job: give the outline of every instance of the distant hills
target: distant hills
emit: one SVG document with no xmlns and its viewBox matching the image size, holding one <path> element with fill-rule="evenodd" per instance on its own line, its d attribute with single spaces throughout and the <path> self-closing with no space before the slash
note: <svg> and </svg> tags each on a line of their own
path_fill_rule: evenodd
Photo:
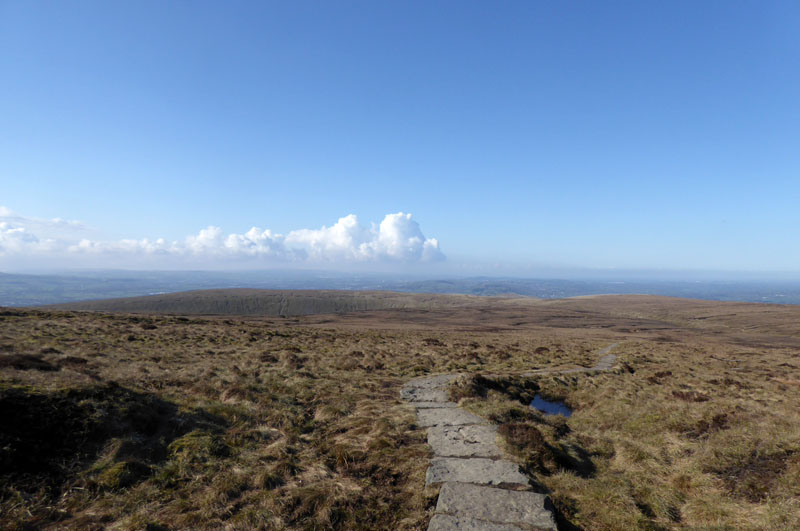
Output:
<svg viewBox="0 0 800 531">
<path fill-rule="evenodd" d="M 123 298 L 67 303 L 47 307 L 56 309 L 138 313 L 151 313 L 197 315 L 226 315 L 293 316 L 321 314 L 338 314 L 358 311 L 410 309 L 419 310 L 447 307 L 451 308 L 467 305 L 477 298 L 462 295 L 410 294 L 381 291 L 283 290 L 226 289 L 222 290 L 204 290 L 128 298 Z"/>
<path fill-rule="evenodd" d="M 77 302 L 42 307 L 48 309 L 129 313 L 210 316 L 298 317 L 307 324 L 336 322 L 339 326 L 394 328 L 407 330 L 414 328 L 485 331 L 537 329 L 604 330 L 627 334 L 656 333 L 659 341 L 685 340 L 668 332 L 678 326 L 684 334 L 691 332 L 710 340 L 716 335 L 725 334 L 745 345 L 754 346 L 766 342 L 794 347 L 800 346 L 797 325 L 800 320 L 800 306 L 725 302 L 646 295 L 596 295 L 557 299 L 538 299 L 530 297 L 484 297 L 448 294 L 423 294 L 380 291 L 227 289 L 223 290 L 203 290 L 139 297 Z M 752 334 L 759 335 L 758 343 L 753 342 Z"/>
<path fill-rule="evenodd" d="M 170 293 L 194 290 L 240 288 L 282 290 L 346 290 L 493 296 L 519 296 L 554 299 L 586 295 L 613 294 L 643 294 L 725 301 L 762 302 L 800 305 L 800 282 L 712 281 L 667 281 L 590 279 L 582 280 L 508 278 L 480 277 L 431 279 L 405 277 L 396 275 L 364 274 L 316 271 L 247 271 L 243 272 L 161 271 L 90 271 L 48 275 L 0 274 L 0 306 L 31 306 Z"/>
</svg>

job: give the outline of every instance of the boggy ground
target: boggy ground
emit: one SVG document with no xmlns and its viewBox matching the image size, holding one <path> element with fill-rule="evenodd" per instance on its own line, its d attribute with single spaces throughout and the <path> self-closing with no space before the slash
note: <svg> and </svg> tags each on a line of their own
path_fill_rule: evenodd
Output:
<svg viewBox="0 0 800 531">
<path fill-rule="evenodd" d="M 753 528 L 800 528 L 800 308 L 645 297 L 613 296 L 552 301 L 496 300 L 451 309 L 395 310 L 294 318 L 153 316 L 0 309 L 0 528 L 49 527 L 144 529 L 182 528 L 425 529 L 438 492 L 423 489 L 429 451 L 411 408 L 400 400 L 399 389 L 411 377 L 435 373 L 466 373 L 451 390 L 463 406 L 499 424 L 504 448 L 530 474 L 534 488 L 551 494 L 563 528 L 608 529 Z M 524 371 L 594 365 L 596 351 L 616 341 L 617 368 L 605 373 L 517 377 Z M 565 400 L 575 410 L 572 418 L 543 417 L 523 405 L 534 393 Z"/>
</svg>

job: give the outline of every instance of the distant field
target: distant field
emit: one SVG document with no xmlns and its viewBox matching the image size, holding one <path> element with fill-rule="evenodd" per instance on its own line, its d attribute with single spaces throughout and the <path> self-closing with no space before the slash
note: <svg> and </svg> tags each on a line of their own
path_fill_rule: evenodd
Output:
<svg viewBox="0 0 800 531">
<path fill-rule="evenodd" d="M 647 296 L 596 296 L 559 300 L 340 292 L 224 292 L 189 293 L 111 302 L 90 312 L 63 309 L 0 309 L 0 528 L 236 529 L 426 529 L 439 489 L 423 487 L 430 452 L 410 406 L 400 400 L 399 390 L 408 379 L 425 374 L 462 373 L 450 393 L 461 406 L 500 425 L 502 449 L 530 476 L 531 488 L 551 495 L 562 529 L 799 529 L 800 515 L 800 307 L 704 301 Z M 618 363 L 609 373 L 519 376 L 532 370 L 592 366 L 598 350 L 614 342 Z M 574 411 L 570 418 L 543 416 L 525 406 L 534 394 L 565 401 Z"/>
</svg>

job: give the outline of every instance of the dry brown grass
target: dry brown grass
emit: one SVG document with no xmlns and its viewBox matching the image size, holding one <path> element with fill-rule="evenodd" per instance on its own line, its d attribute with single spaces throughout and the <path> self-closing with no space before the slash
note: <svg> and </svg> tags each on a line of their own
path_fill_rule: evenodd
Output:
<svg viewBox="0 0 800 531">
<path fill-rule="evenodd" d="M 1 317 L 0 359 L 9 360 L 0 371 L 0 403 L 6 423 L 12 410 L 19 413 L 0 435 L 13 459 L 3 460 L 1 528 L 56 526 L 99 528 L 112 522 L 119 528 L 139 529 L 149 524 L 180 528 L 377 528 L 422 529 L 433 494 L 421 489 L 428 452 L 422 432 L 414 429 L 414 414 L 397 399 L 402 372 L 384 338 L 376 333 L 341 333 L 234 319 L 147 318 L 29 311 Z M 39 447 L 30 447 L 30 441 L 43 441 Z"/>
<path fill-rule="evenodd" d="M 296 318 L 132 316 L 50 311 L 4 311 L 0 317 L 0 406 L 20 417 L 14 428 L 4 423 L 0 527 L 149 528 L 314 529 L 425 529 L 437 491 L 423 489 L 429 451 L 410 407 L 399 401 L 399 388 L 406 379 L 422 374 L 459 372 L 486 377 L 464 377 L 454 391 L 464 406 L 500 424 L 508 452 L 556 502 L 564 524 L 586 529 L 731 528 L 772 529 L 800 528 L 800 385 L 800 309 L 639 297 L 601 297 L 562 301 L 498 300 L 451 309 L 397 310 Z M 526 370 L 594 365 L 597 349 L 617 341 L 620 366 L 609 373 L 515 377 Z M 568 419 L 542 416 L 522 404 L 534 393 L 565 400 L 576 412 Z M 32 459 L 31 440 L 44 444 Z M 8 459 L 11 451 L 31 462 Z"/>
</svg>

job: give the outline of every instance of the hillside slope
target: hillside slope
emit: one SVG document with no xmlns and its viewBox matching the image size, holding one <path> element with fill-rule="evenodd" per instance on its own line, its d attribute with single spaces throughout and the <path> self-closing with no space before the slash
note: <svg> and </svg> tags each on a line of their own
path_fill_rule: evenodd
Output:
<svg viewBox="0 0 800 531">
<path fill-rule="evenodd" d="M 291 316 L 346 313 L 358 311 L 396 309 L 429 309 L 443 307 L 456 307 L 468 305 L 484 298 L 456 295 L 398 293 L 382 291 L 291 290 L 224 289 L 214 290 L 203 290 L 138 297 L 78 302 L 50 306 L 46 308 L 70 310 L 197 315 L 228 315 Z"/>
<path fill-rule="evenodd" d="M 0 308 L 0 448 L 0 528 L 251 529 L 426 529 L 439 489 L 425 484 L 431 449 L 412 409 L 400 401 L 402 385 L 415 378 L 460 373 L 447 393 L 461 408 L 496 425 L 508 458 L 524 469 L 534 487 L 549 492 L 562 529 L 800 529 L 800 366 L 800 306 L 728 303 L 645 296 L 600 296 L 555 300 L 352 292 L 270 292 L 222 290 L 80 304 L 86 309 L 117 309 L 120 313 Z M 164 312 L 343 311 L 377 306 L 388 309 L 284 318 L 267 315 L 170 316 Z M 526 407 L 536 395 L 569 406 L 572 416 L 545 415 Z M 610 372 L 584 373 L 611 344 L 618 363 Z M 161 316 L 143 310 L 159 306 Z"/>
</svg>

